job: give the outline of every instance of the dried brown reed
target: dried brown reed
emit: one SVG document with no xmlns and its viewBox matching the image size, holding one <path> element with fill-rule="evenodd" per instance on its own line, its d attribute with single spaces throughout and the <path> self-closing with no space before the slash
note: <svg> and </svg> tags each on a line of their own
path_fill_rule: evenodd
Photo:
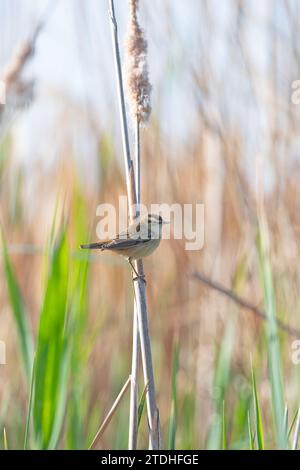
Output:
<svg viewBox="0 0 300 470">
<path fill-rule="evenodd" d="M 148 317 L 145 284 L 142 280 L 143 272 L 143 264 L 142 260 L 135 261 L 135 270 L 140 274 L 138 280 L 134 284 L 135 301 L 137 322 L 134 322 L 136 339 L 134 339 L 134 350 L 137 355 L 137 338 L 139 334 L 145 386 L 147 387 L 146 400 L 149 431 L 149 445 L 151 449 L 159 449 L 161 445 L 160 442 L 161 437 L 160 432 L 159 414 L 156 402 L 156 397 L 153 368 L 151 347 L 148 324 Z M 110 13 L 112 28 L 112 34 L 117 78 L 120 109 L 121 126 L 123 139 L 123 146 L 125 165 L 127 190 L 130 218 L 132 222 L 136 216 L 137 197 L 133 163 L 130 156 L 130 151 L 127 120 L 125 105 L 123 82 L 118 39 L 118 32 L 113 0 L 110 0 Z M 132 432 L 136 434 L 136 405 L 131 409 L 135 415 L 130 421 L 135 421 L 132 427 Z M 134 377 L 133 390 L 132 388 L 133 395 L 132 400 L 136 401 L 136 378 Z M 131 439 L 135 445 L 136 436 Z M 138 113 L 136 116 L 138 120 Z"/>
</svg>

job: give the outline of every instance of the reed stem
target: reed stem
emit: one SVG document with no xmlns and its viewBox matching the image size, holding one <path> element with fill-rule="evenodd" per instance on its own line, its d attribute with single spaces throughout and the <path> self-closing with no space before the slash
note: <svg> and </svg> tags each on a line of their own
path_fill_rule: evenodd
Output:
<svg viewBox="0 0 300 470">
<path fill-rule="evenodd" d="M 137 450 L 138 426 L 138 382 L 139 360 L 139 352 L 140 344 L 139 340 L 138 319 L 137 306 L 136 308 L 136 301 L 134 306 L 133 327 L 132 355 L 131 378 L 130 401 L 129 428 L 128 450 Z"/>
<path fill-rule="evenodd" d="M 129 450 L 134 450 L 137 448 L 138 426 L 138 378 L 140 355 L 140 344 L 139 337 L 138 320 L 136 302 L 134 304 L 133 331 L 132 358 L 131 377 L 130 404 L 129 434 L 128 446 Z M 138 217 L 140 214 L 140 201 L 141 203 L 140 187 L 140 128 L 138 119 L 136 119 L 135 142 L 135 184 L 137 203 L 136 211 Z"/>
<path fill-rule="evenodd" d="M 156 404 L 155 387 L 152 360 L 151 346 L 149 334 L 145 283 L 140 279 L 134 284 L 134 288 L 136 307 L 138 328 L 140 336 L 141 351 L 144 379 L 145 384 L 148 384 L 146 399 L 149 430 L 149 447 L 152 449 L 160 449 L 160 440 L 159 417 L 158 410 Z M 130 217 L 133 221 L 137 199 L 133 166 L 130 155 L 130 151 L 125 103 L 123 82 L 121 64 L 119 47 L 117 23 L 115 15 L 114 0 L 109 0 L 109 4 L 115 64 L 117 79 L 121 126 L 125 167 L 126 180 Z M 140 274 L 143 274 L 143 264 L 141 260 L 135 261 L 135 267 Z"/>
</svg>

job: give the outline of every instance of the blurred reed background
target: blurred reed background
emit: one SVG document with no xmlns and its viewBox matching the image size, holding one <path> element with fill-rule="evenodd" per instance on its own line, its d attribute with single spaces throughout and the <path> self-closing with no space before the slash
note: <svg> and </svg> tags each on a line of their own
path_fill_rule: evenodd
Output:
<svg viewBox="0 0 300 470">
<path fill-rule="evenodd" d="M 184 240 L 163 241 L 158 251 L 145 263 L 154 367 L 164 447 L 190 448 L 214 448 L 285 447 L 281 421 L 286 403 L 288 407 L 288 429 L 293 423 L 300 400 L 299 365 L 292 364 L 292 345 L 295 338 L 279 330 L 277 342 L 272 341 L 275 314 L 286 323 L 300 328 L 298 309 L 300 208 L 299 187 L 299 139 L 300 105 L 292 104 L 292 83 L 300 77 L 300 32 L 297 20 L 298 2 L 290 0 L 229 0 L 225 2 L 198 0 L 141 1 L 141 20 L 149 41 L 149 66 L 153 88 L 153 113 L 142 140 L 142 202 L 205 203 L 205 244 L 201 252 L 184 251 Z M 78 250 L 79 244 L 95 236 L 96 208 L 102 202 L 118 205 L 118 196 L 126 193 L 121 154 L 121 147 L 107 2 L 68 0 L 36 3 L 30 0 L 0 0 L 1 49 L 0 54 L 1 71 L 9 64 L 21 42 L 29 39 L 42 16 L 45 22 L 37 37 L 34 52 L 23 69 L 5 107 L 0 108 L 0 202 L 3 249 L 0 291 L 0 339 L 6 343 L 6 365 L 0 365 L 0 444 L 5 446 L 1 436 L 5 428 L 8 448 L 23 448 L 28 408 L 32 416 L 27 439 L 27 447 L 87 448 L 129 374 L 131 359 L 133 297 L 128 264 L 110 255 L 94 255 L 88 259 Z M 101 448 L 127 448 L 129 395 L 128 394 L 101 439 Z M 196 269 L 268 312 L 268 322 L 264 321 L 191 277 Z M 122 41 L 126 25 L 126 2 L 115 1 Z M 38 352 L 35 383 L 30 384 L 33 342 Z M 147 446 L 146 415 L 142 417 L 138 446 Z M 30 387 L 34 392 L 29 408 Z"/>
</svg>

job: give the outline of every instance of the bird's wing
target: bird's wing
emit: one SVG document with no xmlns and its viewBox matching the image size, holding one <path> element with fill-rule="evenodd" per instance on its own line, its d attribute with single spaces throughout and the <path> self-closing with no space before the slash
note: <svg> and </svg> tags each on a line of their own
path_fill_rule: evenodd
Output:
<svg viewBox="0 0 300 470">
<path fill-rule="evenodd" d="M 138 223 L 132 223 L 128 228 L 121 232 L 113 239 L 102 242 L 98 242 L 85 245 L 81 245 L 81 248 L 90 249 L 103 249 L 101 250 L 109 249 L 113 250 L 118 249 L 122 250 L 136 246 L 138 244 L 147 242 L 151 240 L 151 234 L 146 227 L 146 229 L 141 231 L 141 225 Z"/>
<path fill-rule="evenodd" d="M 107 249 L 112 250 L 116 249 L 117 250 L 123 250 L 134 247 L 138 245 L 140 245 L 150 241 L 151 240 L 150 238 L 146 239 L 142 239 L 138 238 L 134 239 L 135 238 L 126 238 L 128 239 L 122 238 L 116 238 L 109 242 L 104 244 L 103 249 Z"/>
<path fill-rule="evenodd" d="M 79 246 L 83 249 L 99 249 L 103 248 L 103 244 L 104 245 L 107 243 L 99 242 L 95 242 L 97 243 L 83 244 Z"/>
<path fill-rule="evenodd" d="M 83 244 L 79 246 L 83 249 L 94 249 L 107 250 L 105 249 L 114 250 L 122 250 L 130 248 L 138 245 L 139 244 L 147 242 L 151 240 L 151 238 L 145 239 L 136 239 L 128 237 L 129 238 L 117 238 L 110 240 L 106 242 L 99 242 L 88 244 Z"/>
</svg>

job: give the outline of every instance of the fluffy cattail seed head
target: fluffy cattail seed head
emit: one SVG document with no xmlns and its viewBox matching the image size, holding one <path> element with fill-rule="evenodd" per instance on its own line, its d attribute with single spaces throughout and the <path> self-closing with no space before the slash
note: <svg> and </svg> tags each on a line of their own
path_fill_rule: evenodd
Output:
<svg viewBox="0 0 300 470">
<path fill-rule="evenodd" d="M 27 60 L 31 57 L 33 53 L 34 47 L 32 43 L 28 41 L 24 41 L 20 46 L 13 57 L 11 61 L 5 68 L 1 75 L 1 79 L 5 82 L 8 88 L 12 83 L 18 79 L 22 71 Z"/>
<path fill-rule="evenodd" d="M 32 38 L 33 39 L 22 42 L 10 61 L 0 74 L 0 82 L 4 91 L 4 96 L 0 97 L 0 136 L 9 126 L 17 111 L 22 109 L 30 105 L 34 97 L 34 80 L 26 80 L 21 76 L 26 64 L 33 55 L 34 51 L 36 35 Z"/>
<path fill-rule="evenodd" d="M 144 33 L 139 24 L 137 16 L 138 8 L 138 0 L 129 0 L 130 10 L 130 20 L 126 43 L 125 77 L 127 90 L 127 97 L 133 119 L 138 121 L 139 123 L 146 124 L 149 118 L 151 111 L 151 85 L 149 79 L 147 60 L 147 42 L 144 36 Z"/>
</svg>

